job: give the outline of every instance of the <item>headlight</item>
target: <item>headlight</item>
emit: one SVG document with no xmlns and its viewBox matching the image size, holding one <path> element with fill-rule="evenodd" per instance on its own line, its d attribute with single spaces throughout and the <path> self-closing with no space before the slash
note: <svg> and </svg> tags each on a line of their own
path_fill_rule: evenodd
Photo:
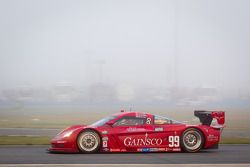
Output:
<svg viewBox="0 0 250 167">
<path fill-rule="evenodd" d="M 73 132 L 74 131 L 71 131 L 64 133 L 63 137 L 66 138 L 64 137 L 69 137 Z"/>
</svg>

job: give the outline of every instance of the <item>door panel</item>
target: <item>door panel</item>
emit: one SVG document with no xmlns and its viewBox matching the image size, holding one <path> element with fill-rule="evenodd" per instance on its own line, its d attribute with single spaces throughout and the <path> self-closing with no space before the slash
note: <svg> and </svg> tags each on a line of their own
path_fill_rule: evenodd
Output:
<svg viewBox="0 0 250 167">
<path fill-rule="evenodd" d="M 116 137 L 119 142 L 119 144 L 121 147 L 128 148 L 136 148 L 141 144 L 135 140 L 143 138 L 144 135 L 145 137 L 146 131 L 146 130 L 144 126 L 119 126 L 114 128 L 116 132 Z"/>
</svg>

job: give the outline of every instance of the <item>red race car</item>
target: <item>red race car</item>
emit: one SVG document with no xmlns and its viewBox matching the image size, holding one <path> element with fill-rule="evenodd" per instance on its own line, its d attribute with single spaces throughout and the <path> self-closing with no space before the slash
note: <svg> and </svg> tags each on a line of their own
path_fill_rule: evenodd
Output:
<svg viewBox="0 0 250 167">
<path fill-rule="evenodd" d="M 178 152 L 182 151 L 187 152 L 196 152 L 202 149 L 218 148 L 221 132 L 224 126 L 225 118 L 225 112 L 221 111 L 195 111 L 194 115 L 200 119 L 201 125 L 189 125 L 161 116 L 137 112 L 123 112 L 104 118 L 90 125 L 77 125 L 69 127 L 58 134 L 51 142 L 51 148 L 49 148 L 49 152 L 80 152 L 85 153 L 108 152 Z M 213 120 L 217 121 L 217 126 L 210 126 Z"/>
</svg>

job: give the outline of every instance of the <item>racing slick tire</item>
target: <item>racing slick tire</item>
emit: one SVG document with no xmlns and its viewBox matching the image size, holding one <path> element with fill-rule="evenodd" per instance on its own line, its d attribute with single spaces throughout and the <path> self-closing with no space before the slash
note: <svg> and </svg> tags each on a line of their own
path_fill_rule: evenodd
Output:
<svg viewBox="0 0 250 167">
<path fill-rule="evenodd" d="M 203 147 L 204 143 L 204 137 L 203 133 L 199 130 L 195 128 L 187 128 L 183 133 L 181 137 L 181 146 L 183 151 L 192 153 L 194 152 L 198 152 Z"/>
<path fill-rule="evenodd" d="M 77 140 L 77 144 L 80 152 L 85 153 L 95 153 L 99 151 L 101 140 L 99 135 L 96 131 L 90 130 L 86 130 L 82 132 L 78 135 Z"/>
</svg>

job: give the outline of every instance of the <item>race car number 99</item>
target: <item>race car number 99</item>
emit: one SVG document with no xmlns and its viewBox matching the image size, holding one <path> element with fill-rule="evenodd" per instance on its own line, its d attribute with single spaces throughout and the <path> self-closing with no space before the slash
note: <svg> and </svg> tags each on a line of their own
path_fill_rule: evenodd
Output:
<svg viewBox="0 0 250 167">
<path fill-rule="evenodd" d="M 179 145 L 180 141 L 179 143 L 179 136 L 169 136 L 168 140 L 169 138 L 169 147 L 179 147 L 180 143 Z"/>
</svg>

